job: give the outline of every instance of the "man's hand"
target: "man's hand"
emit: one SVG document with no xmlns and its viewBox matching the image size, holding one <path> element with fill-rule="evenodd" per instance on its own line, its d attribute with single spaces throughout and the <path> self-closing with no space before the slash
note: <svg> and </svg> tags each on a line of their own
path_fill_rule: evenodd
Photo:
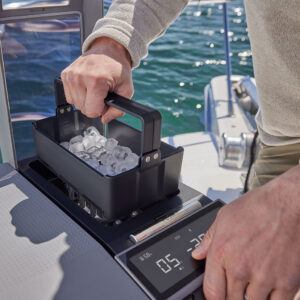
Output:
<svg viewBox="0 0 300 300">
<path fill-rule="evenodd" d="M 300 167 L 298 166 L 262 187 L 248 193 L 220 210 L 215 222 L 206 235 L 200 246 L 192 254 L 195 259 L 202 259 L 207 258 L 204 282 L 204 292 L 208 300 L 242 300 L 246 294 L 249 300 L 292 300 L 300 286 Z"/>
<path fill-rule="evenodd" d="M 114 108 L 105 106 L 104 100 L 110 90 L 117 93 L 124 97 L 131 98 L 134 90 L 133 87 L 131 69 L 131 59 L 129 54 L 125 48 L 120 44 L 112 39 L 104 37 L 101 37 L 94 42 L 89 50 L 75 61 L 60 74 L 64 85 L 65 93 L 68 103 L 72 104 L 84 114 L 89 117 L 93 118 L 102 116 L 102 122 L 106 123 L 113 119 L 122 116 L 122 112 Z"/>
</svg>

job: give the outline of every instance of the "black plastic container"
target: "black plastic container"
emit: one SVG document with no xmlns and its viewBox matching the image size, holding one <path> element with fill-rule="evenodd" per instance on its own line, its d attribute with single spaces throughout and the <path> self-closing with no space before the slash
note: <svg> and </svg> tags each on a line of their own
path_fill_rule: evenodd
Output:
<svg viewBox="0 0 300 300">
<path fill-rule="evenodd" d="M 144 130 L 140 131 L 117 120 L 111 121 L 107 127 L 107 136 L 117 139 L 120 145 L 130 147 L 136 154 L 140 155 L 140 163 L 138 167 L 116 176 L 104 176 L 88 165 L 66 149 L 58 144 L 63 141 L 67 141 L 75 135 L 82 134 L 83 130 L 90 126 L 94 126 L 104 135 L 104 127 L 99 118 L 89 119 L 66 103 L 61 80 L 55 79 L 57 111 L 56 115 L 33 123 L 33 129 L 37 154 L 40 160 L 53 170 L 57 175 L 74 188 L 77 192 L 95 205 L 102 218 L 111 221 L 128 216 L 131 212 L 140 208 L 144 208 L 156 202 L 164 199 L 177 193 L 183 155 L 183 147 L 176 148 L 160 141 L 161 133 L 161 116 L 158 111 L 115 94 L 109 94 L 106 100 L 106 104 L 117 108 L 142 120 Z"/>
</svg>

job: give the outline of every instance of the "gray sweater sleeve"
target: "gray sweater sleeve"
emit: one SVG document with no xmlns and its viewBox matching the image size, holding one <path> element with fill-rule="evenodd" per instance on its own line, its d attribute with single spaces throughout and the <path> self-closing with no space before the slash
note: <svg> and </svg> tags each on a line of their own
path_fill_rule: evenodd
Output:
<svg viewBox="0 0 300 300">
<path fill-rule="evenodd" d="M 127 49 L 131 56 L 133 68 L 137 67 L 141 59 L 148 55 L 148 45 L 163 34 L 171 23 L 175 21 L 175 20 L 188 3 L 188 0 L 114 0 L 105 17 L 99 20 L 96 24 L 92 33 L 85 41 L 83 45 L 83 52 L 85 52 L 96 38 L 103 36 L 112 38 L 122 44 Z"/>
</svg>

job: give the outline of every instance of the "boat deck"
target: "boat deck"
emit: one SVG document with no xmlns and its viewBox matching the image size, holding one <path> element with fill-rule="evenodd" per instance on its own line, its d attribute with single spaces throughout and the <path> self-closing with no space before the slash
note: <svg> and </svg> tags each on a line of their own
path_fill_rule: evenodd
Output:
<svg viewBox="0 0 300 300">
<path fill-rule="evenodd" d="M 184 154 L 181 178 L 182 182 L 199 191 L 206 195 L 213 200 L 221 199 L 227 203 L 239 197 L 243 189 L 243 184 L 241 178 L 242 175 L 245 171 L 220 167 L 218 161 L 218 154 L 216 148 L 216 143 L 212 133 L 202 132 L 197 132 L 193 133 L 190 133 L 178 135 L 171 137 L 164 138 L 163 141 L 175 146 L 183 146 L 185 150 Z"/>
</svg>

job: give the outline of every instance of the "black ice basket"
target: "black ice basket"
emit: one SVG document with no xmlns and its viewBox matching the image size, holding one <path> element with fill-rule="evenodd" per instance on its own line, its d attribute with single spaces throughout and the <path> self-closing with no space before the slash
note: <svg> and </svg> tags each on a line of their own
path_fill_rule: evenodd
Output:
<svg viewBox="0 0 300 300">
<path fill-rule="evenodd" d="M 108 221 L 113 221 L 127 216 L 133 211 L 153 204 L 177 193 L 183 155 L 183 147 L 176 148 L 160 141 L 161 133 L 161 116 L 158 111 L 115 94 L 109 94 L 105 101 L 107 105 L 117 108 L 140 119 L 142 123 L 142 132 L 117 120 L 111 121 L 107 127 L 106 135 L 118 140 L 120 145 L 130 147 L 136 154 L 140 155 L 140 162 L 138 167 L 113 177 L 102 175 L 59 144 L 63 141 L 67 141 L 75 135 L 82 134 L 83 130 L 90 126 L 94 126 L 104 135 L 104 127 L 99 118 L 93 119 L 88 118 L 79 111 L 74 109 L 66 102 L 61 81 L 56 78 L 55 83 L 56 104 L 57 104 L 56 116 L 51 117 L 34 122 L 33 127 L 37 156 L 44 163 L 59 177 L 72 187 L 82 196 L 88 199 L 97 209 L 100 216 Z"/>
</svg>

